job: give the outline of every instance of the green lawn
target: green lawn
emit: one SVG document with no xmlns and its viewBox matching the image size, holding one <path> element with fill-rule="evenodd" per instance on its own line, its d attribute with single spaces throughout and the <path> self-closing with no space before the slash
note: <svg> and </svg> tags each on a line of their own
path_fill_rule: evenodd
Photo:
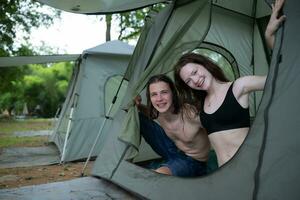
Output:
<svg viewBox="0 0 300 200">
<path fill-rule="evenodd" d="M 52 121 L 48 119 L 36 119 L 14 120 L 10 120 L 5 119 L 1 120 L 0 121 L 0 148 L 7 147 L 17 147 L 24 146 L 28 147 L 35 146 L 40 146 L 44 145 L 44 143 L 48 141 L 48 140 L 47 136 L 22 137 L 19 137 L 13 136 L 13 133 L 17 131 L 30 131 L 45 130 L 49 130 L 53 129 Z"/>
</svg>

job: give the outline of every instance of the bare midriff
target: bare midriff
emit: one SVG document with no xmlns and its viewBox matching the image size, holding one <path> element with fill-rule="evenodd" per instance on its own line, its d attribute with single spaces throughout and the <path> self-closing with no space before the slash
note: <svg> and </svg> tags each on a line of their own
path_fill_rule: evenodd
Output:
<svg viewBox="0 0 300 200">
<path fill-rule="evenodd" d="M 247 135 L 249 131 L 249 128 L 239 128 L 237 129 L 233 129 L 221 131 L 216 132 L 212 133 L 208 136 L 211 144 L 216 153 L 218 161 L 218 165 L 221 166 L 232 158 L 239 148 L 243 142 Z"/>
</svg>

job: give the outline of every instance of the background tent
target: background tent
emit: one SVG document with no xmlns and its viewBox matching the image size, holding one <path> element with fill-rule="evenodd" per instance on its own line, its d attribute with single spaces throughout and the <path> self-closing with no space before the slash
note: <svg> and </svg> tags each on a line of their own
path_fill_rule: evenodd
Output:
<svg viewBox="0 0 300 200">
<path fill-rule="evenodd" d="M 190 51 L 199 47 L 213 49 L 228 56 L 228 60 L 233 61 L 236 65 L 240 75 L 269 73 L 263 97 L 249 134 L 245 141 L 234 158 L 215 172 L 204 177 L 192 178 L 182 178 L 162 175 L 143 168 L 135 164 L 131 158 L 136 159 L 136 155 L 143 157 L 142 148 L 139 142 L 137 111 L 132 105 L 128 107 L 128 113 L 120 109 L 111 123 L 105 125 L 111 134 L 105 140 L 102 150 L 97 159 L 93 169 L 93 174 L 111 181 L 146 198 L 153 199 L 257 199 L 300 199 L 300 193 L 298 188 L 300 177 L 299 141 L 300 137 L 298 133 L 300 126 L 298 114 L 300 110 L 298 104 L 300 97 L 298 91 L 300 80 L 296 77 L 299 73 L 299 47 L 300 37 L 297 30 L 300 11 L 299 1 L 293 0 L 286 0 L 284 12 L 287 16 L 287 20 L 284 26 L 278 32 L 271 62 L 270 68 L 255 68 L 267 66 L 268 56 L 264 46 L 263 37 L 264 27 L 268 19 L 270 9 L 264 1 L 244 0 L 219 1 L 197 0 L 177 0 L 170 3 L 156 16 L 148 20 L 131 60 L 126 74 L 130 77 L 126 98 L 122 101 L 122 107 L 127 106 L 135 95 L 142 91 L 149 76 L 159 73 L 166 73 L 170 71 L 172 66 L 184 51 Z M 87 3 L 80 1 L 70 1 L 61 5 L 63 9 L 75 12 L 88 13 L 105 13 L 105 9 L 99 7 L 103 5 L 111 12 L 122 11 L 116 1 L 97 0 Z M 126 8 L 128 10 L 149 5 L 145 1 L 123 0 L 122 4 L 134 5 Z M 253 96 L 252 101 L 252 115 L 259 103 L 259 97 Z M 59 0 L 51 1 L 43 0 L 43 2 L 56 7 L 60 6 Z M 97 9 L 89 9 L 88 4 L 97 4 Z"/>
<path fill-rule="evenodd" d="M 81 55 L 79 54 L 68 54 L 64 55 L 47 55 L 27 56 L 20 56 L 4 57 L 0 57 L 0 67 L 10 67 L 21 66 L 29 64 L 41 64 L 48 63 L 61 62 L 74 61 Z"/>
<path fill-rule="evenodd" d="M 58 147 L 62 155 L 61 161 L 69 161 L 76 160 L 88 157 L 90 150 L 101 130 L 101 126 L 105 120 L 113 116 L 123 97 L 125 89 L 127 86 L 125 80 L 123 83 L 115 103 L 111 105 L 116 93 L 118 89 L 127 66 L 134 47 L 120 41 L 111 41 L 84 51 L 77 63 L 70 83 L 67 96 L 54 131 L 50 138 Z M 96 156 L 99 152 L 101 145 L 101 140 L 98 140 L 91 156 Z M 107 131 L 101 136 L 105 138 L 108 133 Z"/>
</svg>

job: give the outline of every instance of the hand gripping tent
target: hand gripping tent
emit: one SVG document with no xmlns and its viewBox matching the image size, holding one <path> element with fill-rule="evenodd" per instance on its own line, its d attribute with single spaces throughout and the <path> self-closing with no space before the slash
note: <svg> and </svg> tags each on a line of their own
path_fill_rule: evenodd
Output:
<svg viewBox="0 0 300 200">
<path fill-rule="evenodd" d="M 270 8 L 264 0 L 233 0 L 229 1 L 217 0 L 176 0 L 168 1 L 166 7 L 156 15 L 148 18 L 125 75 L 129 82 L 125 97 L 120 108 L 115 116 L 105 127 L 109 134 L 103 143 L 103 147 L 93 168 L 93 175 L 109 180 L 145 198 L 154 199 L 206 199 L 210 200 L 223 199 L 295 199 L 299 199 L 300 161 L 299 135 L 300 121 L 298 114 L 300 110 L 298 103 L 300 99 L 298 89 L 300 85 L 299 72 L 299 47 L 300 37 L 298 33 L 300 9 L 298 0 L 286 0 L 283 12 L 287 16 L 287 20 L 278 32 L 269 67 L 267 62 L 269 57 L 263 39 L 263 32 L 270 13 Z M 235 156 L 218 170 L 204 177 L 182 178 L 162 175 L 143 168 L 133 163 L 138 159 L 151 159 L 144 154 L 139 134 L 139 123 L 136 109 L 130 104 L 133 97 L 142 91 L 149 76 L 159 73 L 167 73 L 172 70 L 173 65 L 183 52 L 191 51 L 197 48 L 207 48 L 218 52 L 225 56 L 232 64 L 236 77 L 251 74 L 268 74 L 267 82 L 261 100 L 259 95 L 254 95 L 251 100 L 252 116 L 256 115 L 247 138 Z M 85 13 L 106 13 L 119 12 L 138 8 L 161 1 L 139 1 L 129 0 L 117 1 L 95 0 L 88 3 L 84 1 L 53 1 L 41 0 L 46 4 L 72 12 Z"/>
</svg>

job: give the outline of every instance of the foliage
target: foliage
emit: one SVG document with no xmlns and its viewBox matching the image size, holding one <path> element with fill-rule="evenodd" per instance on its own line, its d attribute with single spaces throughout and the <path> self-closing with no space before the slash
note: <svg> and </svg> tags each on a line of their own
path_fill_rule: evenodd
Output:
<svg viewBox="0 0 300 200">
<path fill-rule="evenodd" d="M 17 35 L 22 39 L 26 40 L 30 34 L 32 28 L 42 26 L 48 26 L 52 24 L 54 18 L 59 16 L 60 14 L 57 10 L 51 9 L 47 9 L 47 13 L 42 9 L 42 5 L 35 1 L 31 0 L 0 0 L 1 4 L 0 11 L 0 41 L 1 39 L 0 48 L 0 56 L 22 55 L 24 52 L 24 44 L 18 45 L 15 43 L 19 42 L 15 40 Z"/>
<path fill-rule="evenodd" d="M 18 56 L 35 55 L 36 53 L 32 46 L 26 42 L 31 32 L 32 28 L 43 26 L 49 26 L 53 23 L 53 19 L 60 16 L 60 12 L 54 9 L 48 8 L 46 12 L 42 5 L 35 1 L 31 0 L 0 0 L 1 4 L 0 9 L 0 56 Z M 28 67 L 22 67 L 0 68 L 0 112 L 3 107 L 10 111 L 14 108 L 20 109 L 24 103 L 20 99 L 20 94 L 22 94 L 22 90 L 21 88 L 23 76 L 27 73 Z"/>
<path fill-rule="evenodd" d="M 0 94 L 2 94 L 8 91 L 9 90 L 14 90 L 14 82 L 22 78 L 24 73 L 27 71 L 27 67 L 23 66 L 25 67 L 18 67 L 4 68 L 0 68 Z M 33 53 L 33 51 L 26 46 L 25 45 L 21 45 L 21 46 L 16 54 L 17 56 L 20 55 L 24 55 L 22 56 L 28 55 L 32 55 Z M 1 46 L 1 42 L 0 44 Z"/>
<path fill-rule="evenodd" d="M 41 108 L 40 113 L 43 117 L 53 117 L 56 111 L 59 104 L 63 103 L 68 85 L 71 73 L 72 67 L 72 63 L 57 63 L 59 64 L 54 64 L 50 67 L 43 67 L 36 65 L 29 66 L 32 71 L 31 75 L 26 75 L 23 80 L 24 84 L 24 98 L 27 104 L 29 110 L 33 111 L 38 104 Z"/>
<path fill-rule="evenodd" d="M 0 97 L 0 110 L 7 109 L 10 113 L 14 109 L 17 115 L 21 113 L 24 105 L 26 104 L 30 113 L 32 114 L 39 115 L 45 117 L 53 117 L 56 111 L 59 104 L 63 103 L 71 74 L 72 70 L 72 63 L 57 63 L 49 66 L 39 65 L 31 65 L 27 68 L 24 76 L 19 80 L 11 82 L 12 90 L 2 93 Z M 37 110 L 38 106 L 41 109 Z"/>
<path fill-rule="evenodd" d="M 22 109 L 23 105 L 22 94 L 23 93 L 22 84 L 20 80 L 16 79 L 17 80 L 13 80 L 9 81 L 8 79 L 8 83 L 5 85 L 7 86 L 11 89 L 10 90 L 9 92 L 4 90 L 2 90 L 0 98 L 0 111 L 5 109 L 7 109 L 10 114 L 14 108 L 18 110 Z M 12 77 L 16 76 L 15 77 L 20 75 L 19 73 L 13 74 L 18 71 L 13 69 L 12 70 L 5 74 L 12 74 Z M 3 80 L 0 76 L 1 83 Z M 22 71 L 21 68 L 20 71 Z"/>
<path fill-rule="evenodd" d="M 133 11 L 127 12 L 122 13 L 115 15 L 116 18 L 119 22 L 120 31 L 118 39 L 127 41 L 136 39 L 139 37 L 141 30 L 144 25 L 146 16 L 148 16 L 150 12 L 157 12 L 163 8 L 165 4 L 161 3 L 152 6 Z"/>
</svg>

